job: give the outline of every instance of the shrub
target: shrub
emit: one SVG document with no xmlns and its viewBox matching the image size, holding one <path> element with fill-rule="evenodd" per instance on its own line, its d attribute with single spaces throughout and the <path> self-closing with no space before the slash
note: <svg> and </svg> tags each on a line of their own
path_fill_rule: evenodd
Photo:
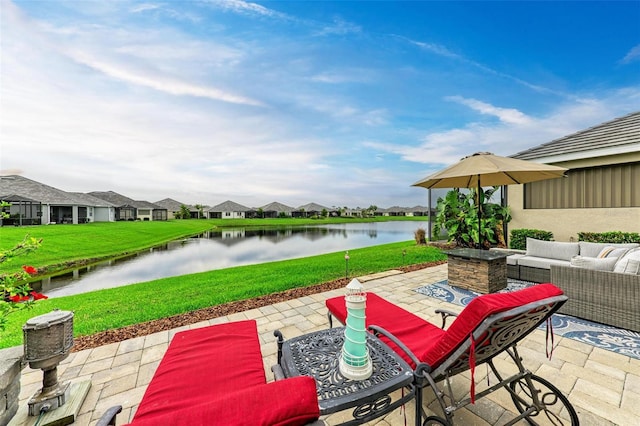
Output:
<svg viewBox="0 0 640 426">
<path fill-rule="evenodd" d="M 612 232 L 593 233 L 589 232 L 579 232 L 578 237 L 579 241 L 591 242 L 606 243 L 640 243 L 640 233 L 632 233 L 626 232 L 614 231 Z"/>
<path fill-rule="evenodd" d="M 526 237 L 542 240 L 549 241 L 553 240 L 553 234 L 552 232 L 534 229 L 513 229 L 510 233 L 509 247 L 513 249 L 524 250 L 526 249 Z"/>
<path fill-rule="evenodd" d="M 448 192 L 444 198 L 439 198 L 436 208 L 437 212 L 435 219 L 435 229 L 445 229 L 449 243 L 454 240 L 459 247 L 479 247 L 487 249 L 494 245 L 504 245 L 504 240 L 500 234 L 503 224 L 511 221 L 510 209 L 490 202 L 492 196 L 500 187 L 496 186 L 485 190 L 481 189 L 476 195 L 476 190 L 472 188 L 465 192 L 455 189 Z M 478 198 L 481 205 L 480 212 L 477 206 Z"/>
<path fill-rule="evenodd" d="M 422 228 L 418 228 L 414 233 L 414 237 L 417 244 L 426 244 L 426 231 Z"/>
</svg>

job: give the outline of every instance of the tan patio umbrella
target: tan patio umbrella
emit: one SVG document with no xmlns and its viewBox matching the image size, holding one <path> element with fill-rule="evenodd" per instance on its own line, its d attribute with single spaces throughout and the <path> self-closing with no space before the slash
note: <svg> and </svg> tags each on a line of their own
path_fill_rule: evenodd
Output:
<svg viewBox="0 0 640 426">
<path fill-rule="evenodd" d="M 562 177 L 567 170 L 566 168 L 527 161 L 506 157 L 497 156 L 487 152 L 479 152 L 464 158 L 459 162 L 427 177 L 411 185 L 427 188 L 477 188 L 479 194 L 482 187 L 489 186 L 497 186 L 528 183 L 546 179 Z M 481 223 L 479 219 L 479 240 L 481 232 Z M 479 210 L 480 203 L 476 202 Z M 480 210 L 477 218 L 480 218 Z"/>
</svg>

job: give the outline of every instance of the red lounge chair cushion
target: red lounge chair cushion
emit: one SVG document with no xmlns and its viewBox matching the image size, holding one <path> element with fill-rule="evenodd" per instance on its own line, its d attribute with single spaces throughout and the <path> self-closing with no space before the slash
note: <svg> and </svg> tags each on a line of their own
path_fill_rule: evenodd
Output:
<svg viewBox="0 0 640 426">
<path fill-rule="evenodd" d="M 177 333 L 171 343 L 146 391 L 134 417 L 134 421 L 166 414 L 178 410 L 214 401 L 223 396 L 232 392 L 247 388 L 252 388 L 265 383 L 266 379 L 257 331 L 257 326 L 255 320 L 248 320 L 217 325 Z"/>
<path fill-rule="evenodd" d="M 482 295 L 473 299 L 456 318 L 440 339 L 431 342 L 431 346 L 418 355 L 419 359 L 434 368 L 438 367 L 452 352 L 469 337 L 473 330 L 478 326 L 490 315 L 518 307 L 550 297 L 563 295 L 562 290 L 551 284 L 540 284 L 517 291 L 506 293 L 497 293 Z"/>
<path fill-rule="evenodd" d="M 442 329 L 406 310 L 382 298 L 374 293 L 368 292 L 366 306 L 366 325 L 378 325 L 391 333 L 407 346 L 417 356 L 421 354 L 445 333 Z M 326 300 L 326 305 L 328 309 L 340 322 L 345 323 L 347 314 L 344 295 Z M 383 337 L 380 339 L 400 355 L 415 369 L 415 365 L 405 353 L 389 340 Z"/>
<path fill-rule="evenodd" d="M 305 376 L 301 376 L 259 385 L 233 392 L 229 387 L 228 392 L 195 405 L 185 404 L 179 409 L 171 410 L 138 420 L 138 415 L 132 426 L 142 426 L 173 425 L 204 426 L 295 426 L 304 425 L 319 418 L 319 408 L 317 398 L 315 379 Z"/>
</svg>

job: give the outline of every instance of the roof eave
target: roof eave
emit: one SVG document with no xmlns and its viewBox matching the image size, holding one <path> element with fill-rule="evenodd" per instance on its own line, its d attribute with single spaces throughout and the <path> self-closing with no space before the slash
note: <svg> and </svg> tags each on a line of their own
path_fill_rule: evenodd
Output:
<svg viewBox="0 0 640 426">
<path fill-rule="evenodd" d="M 530 156 L 526 155 L 522 156 L 512 156 L 515 158 L 524 159 L 547 164 L 552 164 L 602 157 L 624 154 L 640 152 L 640 143 L 626 145 L 592 150 L 588 150 L 552 155 Z"/>
</svg>

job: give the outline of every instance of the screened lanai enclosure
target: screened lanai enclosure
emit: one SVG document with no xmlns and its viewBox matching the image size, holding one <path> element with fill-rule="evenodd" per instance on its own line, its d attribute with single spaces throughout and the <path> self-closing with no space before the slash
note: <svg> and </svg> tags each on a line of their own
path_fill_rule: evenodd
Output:
<svg viewBox="0 0 640 426">
<path fill-rule="evenodd" d="M 0 200 L 9 204 L 9 205 L 2 208 L 3 213 L 7 214 L 9 218 L 4 218 L 0 217 L 0 222 L 1 226 L 12 226 L 33 225 L 37 225 L 41 224 L 42 210 L 42 206 L 40 202 L 18 195 L 8 195 L 6 196 L 1 196 Z"/>
</svg>

